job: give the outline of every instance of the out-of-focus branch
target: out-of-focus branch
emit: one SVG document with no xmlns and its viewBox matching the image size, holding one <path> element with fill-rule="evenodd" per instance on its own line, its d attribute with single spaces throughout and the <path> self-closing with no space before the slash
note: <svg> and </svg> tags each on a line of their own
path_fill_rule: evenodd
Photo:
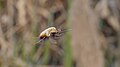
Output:
<svg viewBox="0 0 120 67">
<path fill-rule="evenodd" d="M 88 0 L 74 0 L 72 6 L 71 5 L 70 16 L 69 21 L 71 24 L 70 23 L 70 28 L 72 29 L 71 33 L 72 37 L 72 44 L 73 56 L 76 62 L 76 66 L 79 67 L 104 67 L 104 61 L 103 54 L 101 50 L 101 44 L 99 39 L 99 35 L 97 29 L 98 16 L 96 15 L 90 6 L 90 4 Z"/>
</svg>

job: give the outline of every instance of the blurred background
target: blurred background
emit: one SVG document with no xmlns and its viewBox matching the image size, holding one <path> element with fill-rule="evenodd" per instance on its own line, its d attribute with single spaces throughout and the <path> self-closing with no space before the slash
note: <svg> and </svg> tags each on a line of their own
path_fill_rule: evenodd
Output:
<svg viewBox="0 0 120 67">
<path fill-rule="evenodd" d="M 0 67 L 120 67 L 120 0 L 0 0 Z M 35 43 L 38 41 L 38 37 L 41 32 L 47 28 L 52 26 L 56 27 L 59 30 L 69 30 L 65 32 L 64 32 L 60 38 L 53 40 L 49 40 L 41 44 L 45 45 L 43 46 L 37 45 L 36 47 Z"/>
</svg>

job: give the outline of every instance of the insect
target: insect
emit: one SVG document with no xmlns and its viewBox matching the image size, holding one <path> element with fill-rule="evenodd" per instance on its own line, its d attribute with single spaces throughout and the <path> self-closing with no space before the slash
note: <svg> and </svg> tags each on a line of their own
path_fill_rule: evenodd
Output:
<svg viewBox="0 0 120 67">
<path fill-rule="evenodd" d="M 62 36 L 64 32 L 65 34 L 66 30 L 59 30 L 54 27 L 50 27 L 41 32 L 39 36 L 38 35 L 39 41 L 35 44 L 37 44 L 43 41 L 48 40 L 51 36 L 51 38 L 56 39 Z"/>
<path fill-rule="evenodd" d="M 39 41 L 36 43 L 40 43 L 39 42 L 49 39 L 51 36 L 55 36 L 53 35 L 58 33 L 58 30 L 54 27 L 50 27 L 41 32 L 39 36 L 37 37 L 39 37 Z"/>
</svg>

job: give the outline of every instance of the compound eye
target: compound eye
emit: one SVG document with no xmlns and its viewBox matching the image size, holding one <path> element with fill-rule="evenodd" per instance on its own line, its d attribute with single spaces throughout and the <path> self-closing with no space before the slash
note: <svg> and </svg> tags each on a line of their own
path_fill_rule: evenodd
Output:
<svg viewBox="0 0 120 67">
<path fill-rule="evenodd" d="M 44 38 L 45 37 L 41 37 L 39 38 L 40 40 Z"/>
<path fill-rule="evenodd" d="M 53 32 L 52 31 L 51 36 L 56 36 L 54 35 L 58 32 Z"/>
</svg>

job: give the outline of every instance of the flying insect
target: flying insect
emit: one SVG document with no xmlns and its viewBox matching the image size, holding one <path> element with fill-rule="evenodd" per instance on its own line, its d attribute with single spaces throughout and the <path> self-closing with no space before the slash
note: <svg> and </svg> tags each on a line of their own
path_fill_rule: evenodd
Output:
<svg viewBox="0 0 120 67">
<path fill-rule="evenodd" d="M 60 38 L 63 34 L 64 33 L 68 30 L 63 30 L 57 29 L 54 27 L 50 27 L 46 29 L 41 32 L 38 37 L 39 39 L 39 40 L 36 44 L 40 43 L 40 42 L 48 40 L 50 38 L 55 39 Z"/>
<path fill-rule="evenodd" d="M 47 40 L 52 36 L 53 36 L 58 33 L 58 30 L 54 27 L 50 27 L 46 29 L 40 33 L 38 37 L 39 39 L 40 40 L 36 43 L 41 43 L 39 42 Z"/>
</svg>

